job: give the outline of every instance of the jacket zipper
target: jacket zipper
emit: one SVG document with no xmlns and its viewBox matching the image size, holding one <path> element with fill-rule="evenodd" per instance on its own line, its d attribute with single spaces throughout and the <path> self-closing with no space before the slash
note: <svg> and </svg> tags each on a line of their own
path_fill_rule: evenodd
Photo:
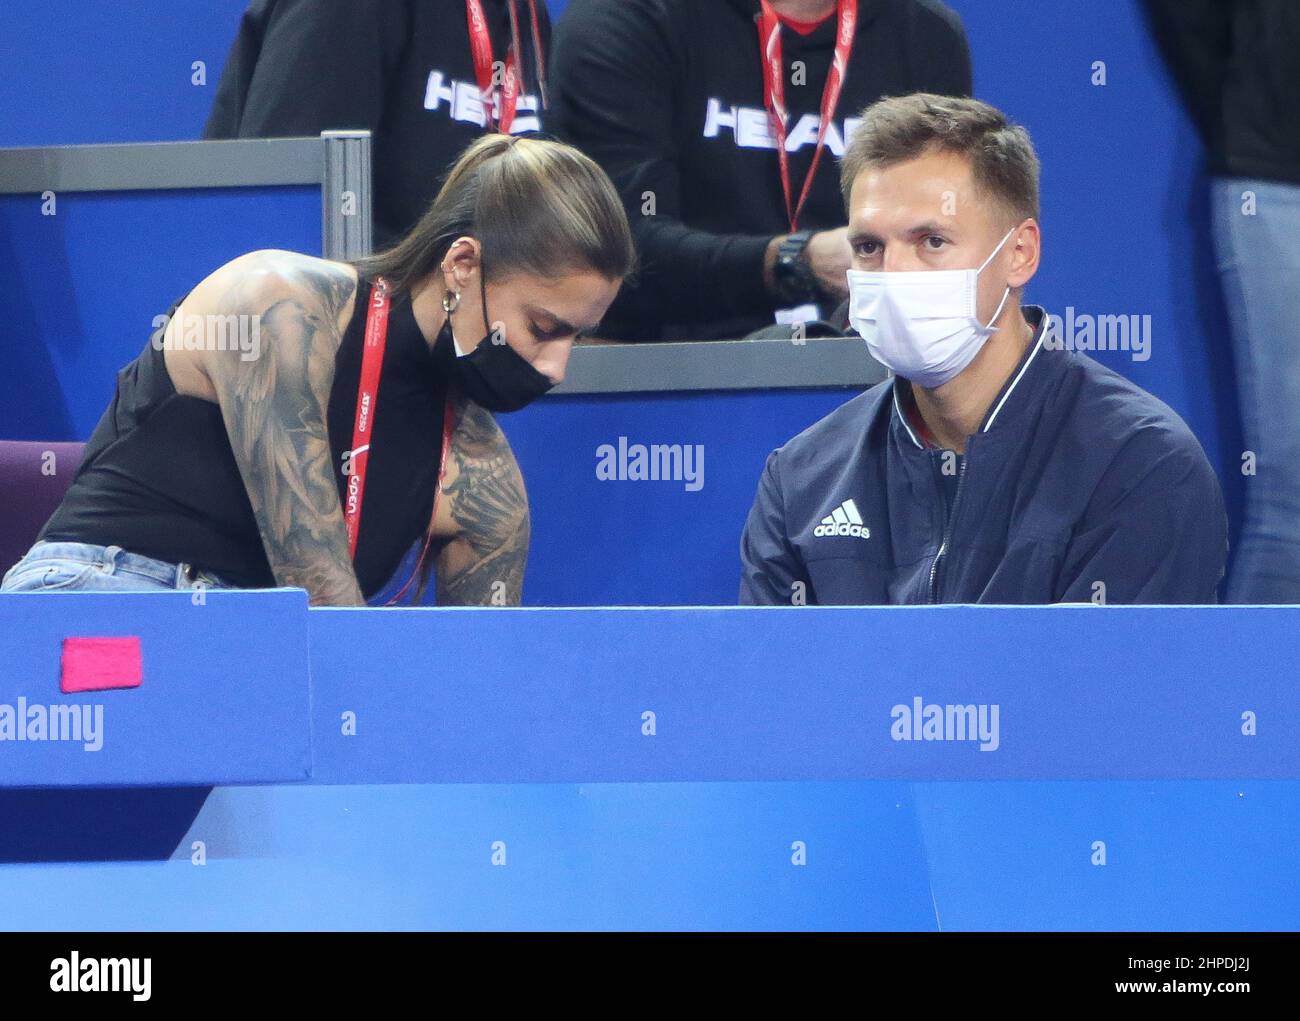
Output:
<svg viewBox="0 0 1300 1021">
<path fill-rule="evenodd" d="M 937 552 L 931 567 L 929 583 L 929 603 L 937 603 L 939 569 L 941 560 L 947 552 L 951 537 L 952 527 L 956 517 L 969 458 L 969 445 L 967 451 L 963 458 L 958 474 L 958 480 L 951 510 L 948 514 L 940 547 Z"/>
</svg>

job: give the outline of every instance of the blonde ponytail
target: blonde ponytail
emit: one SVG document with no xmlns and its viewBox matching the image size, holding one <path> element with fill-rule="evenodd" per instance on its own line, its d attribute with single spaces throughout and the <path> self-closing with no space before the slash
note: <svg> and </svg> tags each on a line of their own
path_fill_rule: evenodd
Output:
<svg viewBox="0 0 1300 1021">
<path fill-rule="evenodd" d="M 551 278 L 570 271 L 591 271 L 616 281 L 632 273 L 635 257 L 631 233 L 621 201 L 608 177 L 593 161 L 573 147 L 549 140 L 488 133 L 472 142 L 453 163 L 433 203 L 413 229 L 390 249 L 355 264 L 368 277 L 383 275 L 396 290 L 407 289 L 437 269 L 451 244 L 461 235 L 479 240 L 488 280 L 520 271 Z"/>
</svg>

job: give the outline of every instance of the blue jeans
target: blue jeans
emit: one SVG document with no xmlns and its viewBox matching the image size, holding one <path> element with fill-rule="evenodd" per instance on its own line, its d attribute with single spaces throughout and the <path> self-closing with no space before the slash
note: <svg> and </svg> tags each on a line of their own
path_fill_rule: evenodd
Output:
<svg viewBox="0 0 1300 1021">
<path fill-rule="evenodd" d="M 73 542 L 37 542 L 18 564 L 9 569 L 0 582 L 0 592 L 132 591 L 188 590 L 202 585 L 207 588 L 232 588 L 236 587 L 209 573 L 197 570 L 187 564 L 173 564 L 127 552 L 117 546 L 103 546 Z"/>
<path fill-rule="evenodd" d="M 1255 474 L 1245 476 L 1245 512 L 1240 542 L 1227 580 L 1225 603 L 1300 604 L 1300 322 L 1295 305 L 1300 292 L 1300 185 L 1236 178 L 1220 178 L 1212 181 L 1213 226 L 1216 257 L 1231 327 L 1245 449 L 1255 454 Z M 1242 206 L 1253 192 L 1254 216 Z"/>
</svg>

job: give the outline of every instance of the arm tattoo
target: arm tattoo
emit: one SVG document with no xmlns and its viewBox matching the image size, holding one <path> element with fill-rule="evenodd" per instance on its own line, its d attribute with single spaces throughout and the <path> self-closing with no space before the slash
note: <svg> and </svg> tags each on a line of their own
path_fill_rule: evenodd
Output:
<svg viewBox="0 0 1300 1021">
<path fill-rule="evenodd" d="M 461 533 L 439 552 L 437 578 L 438 605 L 519 605 L 530 539 L 530 516 L 522 475 L 507 440 L 490 413 L 468 400 L 448 396 L 456 402 L 456 422 L 449 454 L 458 469 L 457 479 L 442 490 L 449 511 Z"/>
<path fill-rule="evenodd" d="M 268 560 L 279 585 L 307 588 L 312 605 L 365 605 L 350 558 L 335 474 L 341 467 L 333 463 L 326 416 L 335 356 L 342 339 L 337 324 L 345 305 L 353 300 L 355 285 L 346 271 L 319 260 L 280 254 L 258 258 L 250 270 L 221 297 L 220 313 L 259 316 L 260 349 L 251 361 L 231 351 L 210 354 L 208 363 L 231 443 L 259 527 Z"/>
</svg>

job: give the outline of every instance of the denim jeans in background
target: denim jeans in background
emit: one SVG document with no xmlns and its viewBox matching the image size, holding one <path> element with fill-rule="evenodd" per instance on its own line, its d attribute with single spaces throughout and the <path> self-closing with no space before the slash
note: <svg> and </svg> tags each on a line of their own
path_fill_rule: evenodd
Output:
<svg viewBox="0 0 1300 1021">
<path fill-rule="evenodd" d="M 194 569 L 188 564 L 174 564 L 126 552 L 121 547 L 69 542 L 37 542 L 20 562 L 8 570 L 0 584 L 0 592 L 140 591 L 190 590 L 200 584 L 209 589 L 235 587 L 212 574 Z"/>
<path fill-rule="evenodd" d="M 1212 217 L 1216 257 L 1231 328 L 1244 442 L 1256 456 L 1256 475 L 1244 477 L 1245 513 L 1241 538 L 1229 572 L 1224 601 L 1230 603 L 1300 604 L 1300 307 L 1300 185 L 1239 178 L 1219 178 L 1212 181 Z M 1248 193 L 1253 194 L 1253 216 L 1248 205 Z"/>
</svg>

